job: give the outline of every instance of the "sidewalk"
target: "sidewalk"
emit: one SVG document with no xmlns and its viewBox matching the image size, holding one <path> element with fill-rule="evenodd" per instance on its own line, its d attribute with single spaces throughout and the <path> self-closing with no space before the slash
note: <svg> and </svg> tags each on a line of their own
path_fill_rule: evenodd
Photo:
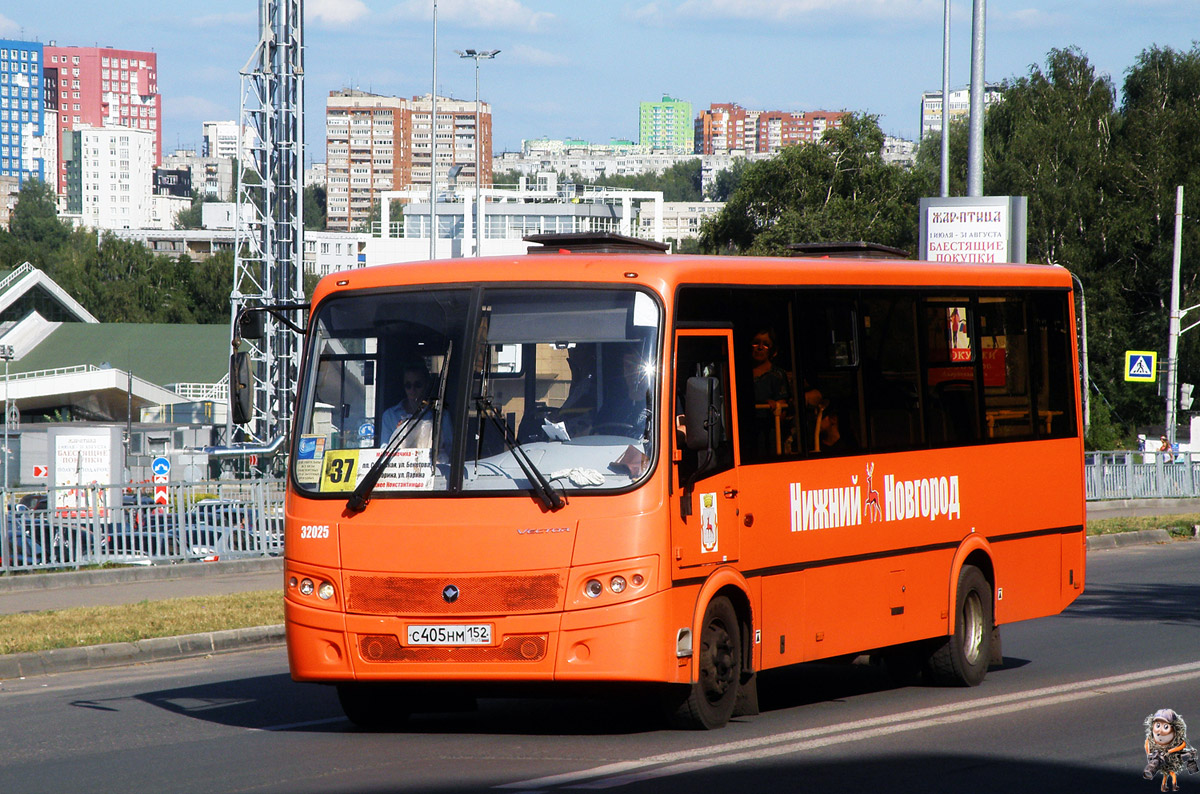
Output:
<svg viewBox="0 0 1200 794">
<path fill-rule="evenodd" d="M 3 615 L 84 606 L 118 605 L 185 597 L 277 589 L 283 598 L 282 559 L 273 558 L 210 563 L 193 563 L 0 577 L 0 621 Z M 21 677 L 165 661 L 259 647 L 282 646 L 284 639 L 283 625 L 276 625 L 95 646 L 0 656 L 0 681 Z"/>
</svg>

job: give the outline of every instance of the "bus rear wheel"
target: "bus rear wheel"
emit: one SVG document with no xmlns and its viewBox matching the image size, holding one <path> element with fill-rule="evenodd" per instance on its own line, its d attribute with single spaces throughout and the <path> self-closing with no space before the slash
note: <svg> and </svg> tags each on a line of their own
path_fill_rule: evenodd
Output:
<svg viewBox="0 0 1200 794">
<path fill-rule="evenodd" d="M 346 716 L 356 727 L 369 731 L 385 731 L 397 728 L 404 724 L 410 714 L 410 701 L 405 695 L 405 688 L 394 684 L 377 684 L 357 682 L 339 683 L 336 687 L 339 702 Z"/>
<path fill-rule="evenodd" d="M 697 681 L 691 685 L 686 698 L 676 709 L 673 722 L 679 727 L 691 729 L 716 729 L 724 726 L 733 714 L 743 667 L 739 624 L 736 612 L 727 597 L 718 596 L 709 603 L 704 616 L 700 635 Z"/>
<path fill-rule="evenodd" d="M 984 680 L 992 655 L 992 643 L 994 626 L 992 588 L 983 574 L 976 566 L 964 565 L 959 573 L 955 609 L 955 626 L 953 634 L 945 639 L 931 654 L 927 663 L 927 672 L 934 683 L 956 686 L 976 686 Z"/>
</svg>

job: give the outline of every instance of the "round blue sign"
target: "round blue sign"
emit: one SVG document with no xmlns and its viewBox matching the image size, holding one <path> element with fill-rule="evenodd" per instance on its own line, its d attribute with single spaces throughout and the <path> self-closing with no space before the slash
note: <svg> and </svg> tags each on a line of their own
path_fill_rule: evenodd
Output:
<svg viewBox="0 0 1200 794">
<path fill-rule="evenodd" d="M 156 475 L 163 476 L 169 474 L 171 467 L 169 459 L 160 456 L 155 458 L 152 462 L 152 472 Z"/>
</svg>

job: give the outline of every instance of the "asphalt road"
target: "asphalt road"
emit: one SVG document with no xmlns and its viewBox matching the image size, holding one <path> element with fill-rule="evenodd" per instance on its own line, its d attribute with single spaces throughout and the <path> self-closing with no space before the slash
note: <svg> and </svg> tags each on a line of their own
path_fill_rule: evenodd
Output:
<svg viewBox="0 0 1200 794">
<path fill-rule="evenodd" d="M 762 714 L 705 734 L 662 730 L 637 698 L 609 697 L 598 700 L 483 700 L 475 712 L 422 715 L 391 735 L 358 732 L 343 718 L 330 688 L 291 683 L 283 650 L 276 648 L 158 664 L 4 681 L 0 688 L 0 784 L 4 792 L 118 791 L 207 792 L 563 792 L 589 788 L 626 792 L 967 791 L 1157 791 L 1158 783 L 1143 780 L 1142 719 L 1167 706 L 1200 721 L 1200 542 L 1095 551 L 1090 556 L 1085 596 L 1061 616 L 1004 627 L 1005 662 L 977 689 L 893 688 L 869 665 L 810 665 L 762 678 Z M 1181 780 L 1183 791 L 1200 787 L 1200 776 Z"/>
</svg>

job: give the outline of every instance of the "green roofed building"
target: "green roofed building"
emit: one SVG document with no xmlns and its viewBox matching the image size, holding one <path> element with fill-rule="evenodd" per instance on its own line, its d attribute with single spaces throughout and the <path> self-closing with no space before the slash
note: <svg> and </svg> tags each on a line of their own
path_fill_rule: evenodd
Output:
<svg viewBox="0 0 1200 794">
<path fill-rule="evenodd" d="M 230 330 L 226 325 L 101 323 L 43 272 L 27 263 L 0 278 L 0 346 L 9 351 L 7 399 L 23 425 L 66 420 L 102 422 L 138 421 L 147 413 L 163 417 L 160 421 L 184 421 L 196 412 L 188 407 L 203 402 L 213 405 L 203 410 L 202 424 L 223 424 L 225 406 L 217 384 L 227 375 Z"/>
<path fill-rule="evenodd" d="M 640 118 L 639 125 L 640 143 L 643 147 L 683 154 L 694 152 L 694 141 L 695 131 L 691 103 L 664 95 L 661 101 L 640 103 Z"/>
</svg>

